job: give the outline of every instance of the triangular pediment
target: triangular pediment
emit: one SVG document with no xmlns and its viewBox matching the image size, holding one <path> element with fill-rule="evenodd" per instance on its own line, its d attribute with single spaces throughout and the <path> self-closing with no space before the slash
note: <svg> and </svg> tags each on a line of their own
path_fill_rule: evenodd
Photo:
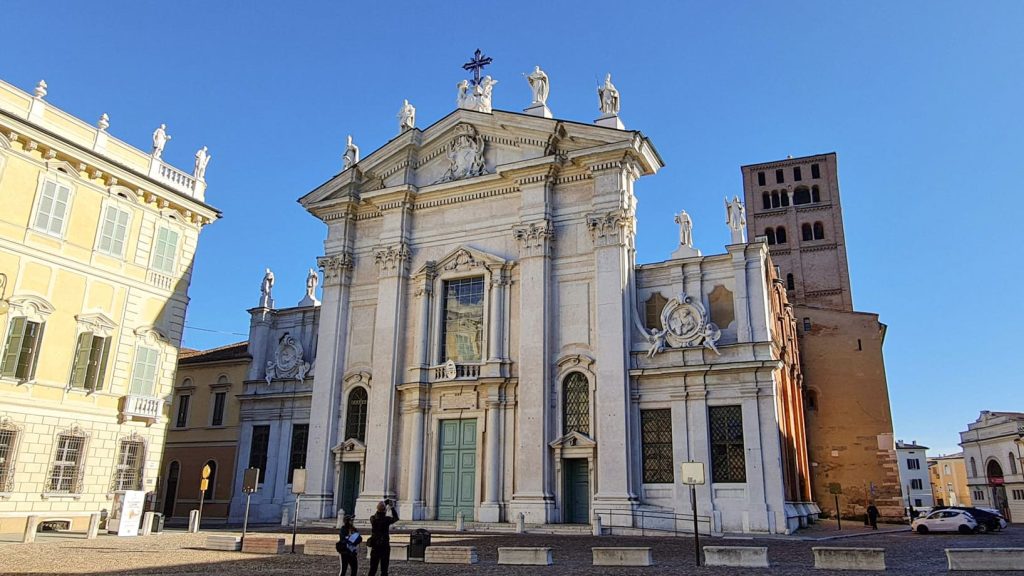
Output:
<svg viewBox="0 0 1024 576">
<path fill-rule="evenodd" d="M 596 442 L 588 436 L 577 431 L 572 431 L 549 444 L 549 446 L 556 449 L 561 448 L 592 448 L 596 447 Z"/>
<path fill-rule="evenodd" d="M 366 449 L 366 444 L 356 438 L 349 438 L 332 448 L 332 452 L 337 455 L 344 453 L 365 453 Z"/>
<path fill-rule="evenodd" d="M 501 257 L 466 245 L 462 245 L 449 253 L 443 258 L 435 262 L 429 262 L 420 269 L 417 274 L 426 273 L 429 266 L 438 272 L 469 272 L 475 270 L 482 270 L 493 271 L 498 270 L 508 265 L 509 261 Z"/>
<path fill-rule="evenodd" d="M 75 316 L 77 322 L 81 325 L 90 329 L 109 332 L 116 328 L 116 322 L 102 312 L 80 314 Z"/>
</svg>

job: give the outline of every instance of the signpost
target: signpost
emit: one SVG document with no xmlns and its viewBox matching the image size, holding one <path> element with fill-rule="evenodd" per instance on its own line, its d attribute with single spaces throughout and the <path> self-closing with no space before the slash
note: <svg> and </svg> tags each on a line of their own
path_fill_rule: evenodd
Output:
<svg viewBox="0 0 1024 576">
<path fill-rule="evenodd" d="M 246 496 L 246 505 L 243 523 L 243 532 L 240 540 L 244 545 L 244 539 L 246 534 L 251 495 L 258 490 L 259 477 L 260 473 L 260 469 L 256 468 L 249 468 L 244 471 L 242 488 Z"/>
<path fill-rule="evenodd" d="M 300 468 L 292 471 L 293 476 L 292 481 L 292 493 L 295 494 L 295 508 L 293 516 L 293 529 L 291 549 L 291 553 L 295 554 L 295 549 L 297 529 L 297 520 L 300 497 L 305 492 L 306 474 L 306 469 Z"/>
<path fill-rule="evenodd" d="M 203 467 L 201 474 L 200 487 L 200 499 L 198 511 L 198 516 L 195 529 L 197 533 L 201 525 L 202 511 L 205 498 L 205 492 L 207 491 L 209 484 L 209 478 L 212 472 L 210 467 L 208 464 Z"/>
<path fill-rule="evenodd" d="M 690 486 L 691 500 L 694 531 L 694 540 L 696 565 L 701 567 L 701 554 L 699 540 L 699 533 L 696 498 L 696 485 L 703 485 L 705 481 L 704 462 L 686 462 L 681 464 L 681 474 L 683 484 Z"/>
<path fill-rule="evenodd" d="M 835 501 L 838 528 L 841 532 L 841 515 L 839 505 L 839 495 L 842 494 L 842 488 L 840 483 L 829 483 L 829 492 L 834 495 Z"/>
</svg>

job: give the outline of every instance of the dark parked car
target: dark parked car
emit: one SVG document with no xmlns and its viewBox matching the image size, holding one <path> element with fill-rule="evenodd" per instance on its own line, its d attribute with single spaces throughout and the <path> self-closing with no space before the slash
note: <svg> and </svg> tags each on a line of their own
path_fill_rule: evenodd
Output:
<svg viewBox="0 0 1024 576">
<path fill-rule="evenodd" d="M 1000 514 L 974 507 L 958 506 L 937 506 L 933 510 L 944 509 L 952 509 L 965 511 L 971 514 L 978 524 L 977 531 L 981 533 L 987 532 L 991 530 L 1000 530 L 1008 525 L 1005 520 Z"/>
</svg>

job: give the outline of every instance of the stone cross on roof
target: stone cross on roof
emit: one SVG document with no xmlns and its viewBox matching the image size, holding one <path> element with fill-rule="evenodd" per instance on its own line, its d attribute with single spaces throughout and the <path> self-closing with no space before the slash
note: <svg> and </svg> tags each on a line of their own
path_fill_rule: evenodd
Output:
<svg viewBox="0 0 1024 576">
<path fill-rule="evenodd" d="M 492 58 L 483 55 L 480 49 L 477 49 L 474 54 L 473 58 L 462 66 L 465 70 L 473 72 L 473 77 L 472 84 L 475 86 L 480 84 L 481 80 L 480 71 L 486 66 L 492 63 Z"/>
</svg>

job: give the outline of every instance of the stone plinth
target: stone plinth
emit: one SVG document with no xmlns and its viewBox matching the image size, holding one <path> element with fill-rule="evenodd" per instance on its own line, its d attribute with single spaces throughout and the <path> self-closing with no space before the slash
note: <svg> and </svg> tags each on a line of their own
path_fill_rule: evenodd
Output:
<svg viewBox="0 0 1024 576">
<path fill-rule="evenodd" d="M 650 547 L 592 547 L 593 561 L 593 565 L 598 566 L 653 566 L 653 560 L 652 553 Z"/>
<path fill-rule="evenodd" d="M 337 540 L 317 539 L 313 540 L 307 540 L 303 547 L 303 555 L 319 555 L 334 556 L 338 555 L 336 547 Z"/>
<path fill-rule="evenodd" d="M 206 537 L 205 549 L 227 551 L 239 551 L 241 548 L 241 538 L 236 536 L 214 535 Z"/>
<path fill-rule="evenodd" d="M 498 547 L 498 564 L 517 565 L 552 565 L 553 561 L 552 548 L 548 547 Z"/>
<path fill-rule="evenodd" d="M 1024 569 L 1024 548 L 947 548 L 945 552 L 948 560 L 948 571 L 997 571 L 1020 570 Z"/>
<path fill-rule="evenodd" d="M 815 563 L 815 568 L 819 569 L 840 570 L 885 570 L 884 548 L 852 548 L 830 547 L 812 547 Z"/>
<path fill-rule="evenodd" d="M 408 544 L 404 543 L 391 543 L 390 546 L 391 550 L 390 561 L 408 561 Z M 372 550 L 368 547 L 366 547 L 367 551 L 366 556 L 369 560 L 371 556 Z"/>
<path fill-rule="evenodd" d="M 424 562 L 429 563 L 456 564 L 476 564 L 478 560 L 476 548 L 472 546 L 430 546 L 426 548 Z"/>
<path fill-rule="evenodd" d="M 285 552 L 285 538 L 247 536 L 244 540 L 242 547 L 242 552 L 261 554 L 281 554 Z"/>
<path fill-rule="evenodd" d="M 759 567 L 764 568 L 770 567 L 767 556 L 768 547 L 722 546 L 703 546 L 705 566 Z"/>
</svg>

